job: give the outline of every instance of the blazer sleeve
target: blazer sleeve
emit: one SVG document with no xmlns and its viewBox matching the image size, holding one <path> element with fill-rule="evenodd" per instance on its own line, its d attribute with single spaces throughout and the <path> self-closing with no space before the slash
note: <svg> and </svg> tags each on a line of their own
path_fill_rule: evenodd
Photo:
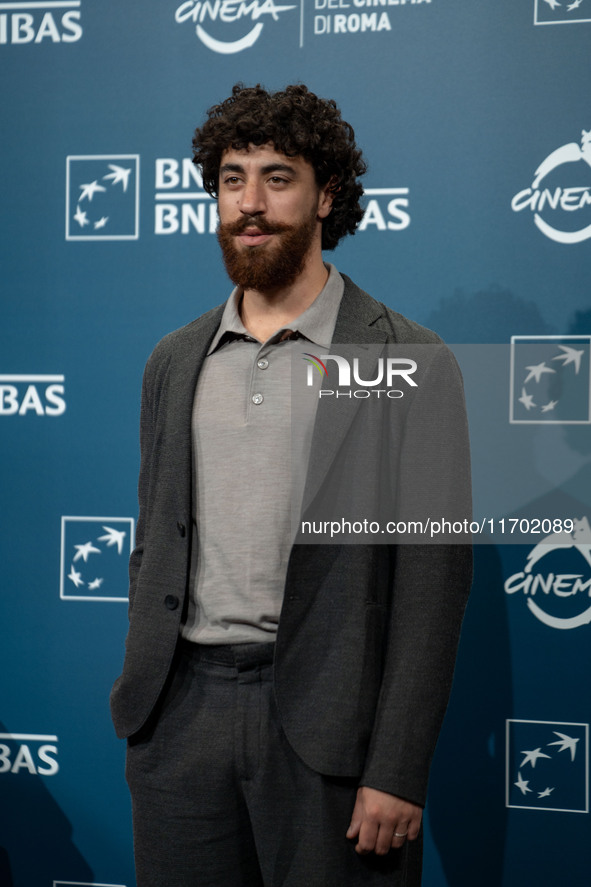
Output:
<svg viewBox="0 0 591 887">
<path fill-rule="evenodd" d="M 413 532 L 392 548 L 392 571 L 389 618 L 379 698 L 361 783 L 420 804 L 425 804 L 429 769 L 450 693 L 462 619 L 472 580 L 472 547 L 468 536 L 462 534 L 458 543 L 449 537 L 421 542 L 421 537 Z M 420 387 L 426 395 L 416 398 L 407 421 L 397 468 L 397 518 L 433 519 L 471 517 L 469 441 L 461 375 L 451 352 L 444 345 L 432 346 L 434 357 Z"/>
<path fill-rule="evenodd" d="M 158 405 L 170 358 L 165 351 L 166 338 L 152 353 L 146 365 L 143 376 L 140 413 L 140 467 L 138 485 L 138 502 L 139 508 L 134 549 L 130 557 L 129 566 L 129 612 L 131 615 L 144 550 L 144 546 L 150 515 L 149 504 L 151 500 L 150 491 L 155 479 L 154 473 L 156 469 L 155 450 Z"/>
</svg>

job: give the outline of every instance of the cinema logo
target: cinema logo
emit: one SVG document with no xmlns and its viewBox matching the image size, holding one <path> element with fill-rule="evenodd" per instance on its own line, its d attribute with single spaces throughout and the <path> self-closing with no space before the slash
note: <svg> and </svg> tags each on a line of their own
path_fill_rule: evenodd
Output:
<svg viewBox="0 0 591 887">
<path fill-rule="evenodd" d="M 61 416 L 66 412 L 65 389 L 65 375 L 28 375 L 15 374 L 13 375 L 0 375 L 0 416 L 22 416 L 32 413 L 38 416 Z"/>
<path fill-rule="evenodd" d="M 194 23 L 196 36 L 208 49 L 219 54 L 234 54 L 252 47 L 260 37 L 266 23 L 277 22 L 284 13 L 297 9 L 297 5 L 280 5 L 271 0 L 188 0 L 178 6 L 175 13 L 175 21 L 181 24 L 188 22 Z"/>
<path fill-rule="evenodd" d="M 16 775 L 24 771 L 31 775 L 52 776 L 56 775 L 60 768 L 57 760 L 58 750 L 58 739 L 56 735 L 0 733 L 0 775 L 11 774 Z"/>
<path fill-rule="evenodd" d="M 306 352 L 301 356 L 308 363 L 306 383 L 308 387 L 315 387 L 314 369 L 320 374 L 322 384 L 336 382 L 338 389 L 320 388 L 318 395 L 319 399 L 328 397 L 366 399 L 371 397 L 397 399 L 404 397 L 404 390 L 393 387 L 394 383 L 404 382 L 412 388 L 418 388 L 417 383 L 410 377 L 417 371 L 417 362 L 409 358 L 381 357 L 376 361 L 368 362 L 367 369 L 371 368 L 373 378 L 363 378 L 365 370 L 360 364 L 360 359 L 356 357 L 350 360 L 341 355 L 333 354 L 323 354 L 319 356 Z M 332 362 L 331 368 L 326 366 Z M 377 387 L 383 384 L 387 387 Z"/>
<path fill-rule="evenodd" d="M 0 45 L 7 44 L 13 45 L 51 43 L 74 43 L 81 39 L 83 32 L 81 24 L 81 0 L 48 0 L 48 2 L 0 2 Z"/>
<path fill-rule="evenodd" d="M 527 608 L 536 619 L 551 628 L 567 630 L 591 624 L 591 530 L 587 517 L 583 516 L 579 521 L 575 519 L 573 533 L 557 533 L 546 537 L 529 552 L 523 570 L 512 575 L 505 581 L 504 589 L 507 595 L 520 594 L 524 596 Z"/>
<path fill-rule="evenodd" d="M 545 236 L 558 243 L 567 244 L 579 243 L 591 237 L 591 131 L 582 130 L 581 143 L 568 143 L 554 150 L 536 169 L 531 186 L 516 193 L 511 202 L 511 206 L 514 212 L 530 211 L 533 215 L 534 223 Z"/>
</svg>

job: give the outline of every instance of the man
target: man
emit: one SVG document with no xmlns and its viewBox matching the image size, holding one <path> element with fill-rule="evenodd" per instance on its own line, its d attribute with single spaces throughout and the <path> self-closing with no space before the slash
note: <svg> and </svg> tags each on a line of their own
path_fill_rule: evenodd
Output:
<svg viewBox="0 0 591 887">
<path fill-rule="evenodd" d="M 218 201 L 220 242 L 227 271 L 236 286 L 228 302 L 161 341 L 147 363 L 143 388 L 137 545 L 130 562 L 130 623 L 124 669 L 112 692 L 112 711 L 118 735 L 128 737 L 127 775 L 132 795 L 138 887 L 345 887 L 420 883 L 420 826 L 429 766 L 448 696 L 462 614 L 470 582 L 470 551 L 462 546 L 294 544 L 292 501 L 290 383 L 292 354 L 323 352 L 333 343 L 436 345 L 438 337 L 376 302 L 322 260 L 322 248 L 331 249 L 361 221 L 359 176 L 366 170 L 352 130 L 335 105 L 296 85 L 274 94 L 237 85 L 227 100 L 211 109 L 194 139 L 195 161 L 202 169 L 204 186 Z M 447 351 L 429 378 L 446 380 L 440 396 L 459 406 L 461 418 L 447 442 L 438 437 L 438 474 L 445 475 L 446 447 L 463 449 L 466 440 L 460 377 Z M 311 399 L 300 418 L 308 441 L 330 413 Z M 331 435 L 340 440 L 337 417 Z M 316 469 L 311 445 L 310 476 Z"/>
</svg>

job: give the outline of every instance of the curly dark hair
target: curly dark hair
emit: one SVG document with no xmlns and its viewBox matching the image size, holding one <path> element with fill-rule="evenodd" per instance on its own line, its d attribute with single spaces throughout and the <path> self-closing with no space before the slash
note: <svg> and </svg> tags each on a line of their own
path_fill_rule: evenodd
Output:
<svg viewBox="0 0 591 887">
<path fill-rule="evenodd" d="M 302 85 L 290 85 L 283 91 L 271 93 L 260 86 L 246 87 L 240 83 L 233 87 L 231 96 L 221 103 L 210 108 L 205 125 L 196 129 L 193 141 L 193 162 L 201 168 L 205 190 L 215 198 L 218 193 L 218 178 L 222 154 L 230 147 L 239 150 L 247 148 L 249 144 L 260 145 L 271 142 L 276 150 L 288 156 L 300 156 L 312 164 L 318 186 L 323 187 L 330 183 L 330 190 L 334 196 L 331 213 L 323 220 L 322 249 L 333 250 L 343 236 L 354 233 L 364 214 L 359 202 L 364 190 L 357 179 L 366 172 L 366 165 L 356 144 L 353 128 L 343 120 L 335 101 L 321 99 Z"/>
</svg>

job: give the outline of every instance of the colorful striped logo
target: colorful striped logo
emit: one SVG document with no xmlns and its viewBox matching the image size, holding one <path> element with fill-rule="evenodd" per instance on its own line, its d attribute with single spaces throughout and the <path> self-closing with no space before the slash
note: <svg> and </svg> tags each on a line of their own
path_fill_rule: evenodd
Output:
<svg viewBox="0 0 591 887">
<path fill-rule="evenodd" d="M 328 374 L 327 368 L 320 358 L 312 354 L 308 353 L 304 353 L 303 359 L 312 366 L 316 368 L 321 375 L 327 376 Z"/>
</svg>

